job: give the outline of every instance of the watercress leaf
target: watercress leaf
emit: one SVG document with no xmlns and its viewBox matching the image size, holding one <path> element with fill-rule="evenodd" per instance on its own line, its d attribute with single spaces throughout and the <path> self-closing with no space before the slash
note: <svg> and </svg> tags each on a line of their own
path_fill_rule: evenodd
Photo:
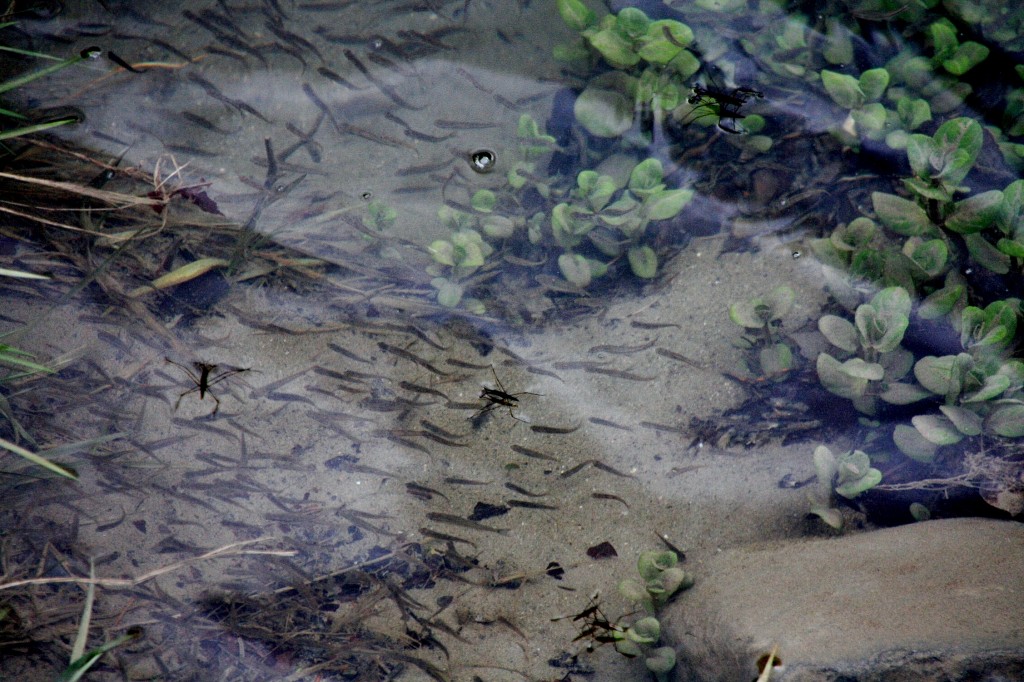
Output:
<svg viewBox="0 0 1024 682">
<path fill-rule="evenodd" d="M 914 99 L 904 96 L 899 99 L 897 103 L 897 111 L 905 129 L 909 131 L 915 129 L 932 118 L 930 107 L 927 101 L 919 98 Z"/>
<path fill-rule="evenodd" d="M 438 289 L 437 298 L 439 304 L 446 307 L 453 308 L 459 305 L 464 293 L 464 289 L 462 285 L 446 279 Z"/>
<path fill-rule="evenodd" d="M 996 190 L 990 190 L 956 202 L 952 213 L 946 218 L 945 227 L 960 234 L 970 234 L 982 231 L 988 227 L 998 218 L 1003 206 L 1003 192 Z"/>
<path fill-rule="evenodd" d="M 731 304 L 729 308 L 730 319 L 737 325 L 747 328 L 759 329 L 765 326 L 768 321 L 762 312 L 769 310 L 768 306 L 763 299 L 756 298 L 751 300 Z"/>
<path fill-rule="evenodd" d="M 579 0 L 557 0 L 557 8 L 563 20 L 569 28 L 578 31 L 582 31 L 593 25 L 597 22 L 597 15 Z"/>
<path fill-rule="evenodd" d="M 437 240 L 428 245 L 428 251 L 434 260 L 442 265 L 455 266 L 454 257 L 454 244 L 445 240 Z"/>
<path fill-rule="evenodd" d="M 892 231 L 905 236 L 917 236 L 925 233 L 932 224 L 924 210 L 914 202 L 894 195 L 874 191 L 871 196 L 874 209 L 880 221 Z"/>
<path fill-rule="evenodd" d="M 648 218 L 652 220 L 663 220 L 675 217 L 693 198 L 695 192 L 691 189 L 675 189 L 673 190 L 663 190 L 648 196 L 644 202 Z"/>
<path fill-rule="evenodd" d="M 643 44 L 638 53 L 643 60 L 655 64 L 667 64 L 675 59 L 693 39 L 693 33 L 686 25 L 674 20 L 662 20 L 650 23 Z M 666 35 L 666 31 L 671 33 L 672 41 Z"/>
<path fill-rule="evenodd" d="M 936 319 L 945 315 L 952 311 L 955 305 L 965 297 L 966 290 L 963 285 L 949 285 L 937 290 L 924 299 L 917 311 L 917 315 L 922 319 L 929 320 Z"/>
<path fill-rule="evenodd" d="M 1019 438 L 1024 437 L 1024 405 L 1018 404 L 1007 404 L 999 407 L 990 414 L 985 421 L 984 430 L 1006 438 Z"/>
<path fill-rule="evenodd" d="M 643 651 L 637 643 L 629 639 L 617 639 L 614 644 L 616 651 L 627 658 L 634 658 L 642 655 Z"/>
<path fill-rule="evenodd" d="M 818 480 L 822 485 L 823 490 L 826 492 L 831 491 L 833 481 L 838 471 L 838 465 L 835 457 L 827 446 L 818 445 L 813 454 L 813 461 Z"/>
<path fill-rule="evenodd" d="M 879 398 L 887 403 L 899 405 L 905 405 L 914 403 L 929 397 L 932 395 L 930 392 L 912 384 L 900 383 L 889 383 L 885 391 L 879 394 Z"/>
<path fill-rule="evenodd" d="M 919 415 L 912 418 L 911 422 L 920 434 L 928 441 L 936 445 L 941 446 L 954 444 L 962 440 L 963 436 L 947 418 L 937 415 Z"/>
<path fill-rule="evenodd" d="M 997 274 L 1007 274 L 1010 269 L 1010 256 L 999 250 L 979 234 L 966 234 L 963 238 L 971 257 L 980 265 Z"/>
<path fill-rule="evenodd" d="M 666 677 L 671 670 L 675 667 L 677 661 L 675 650 L 669 646 L 663 646 L 651 650 L 644 662 L 647 669 L 653 673 L 659 679 Z"/>
<path fill-rule="evenodd" d="M 928 32 L 933 44 L 935 51 L 935 60 L 940 61 L 946 59 L 957 49 L 958 43 L 956 36 L 956 29 L 948 23 L 940 21 L 934 23 L 929 27 Z"/>
<path fill-rule="evenodd" d="M 1002 374 L 996 374 L 985 377 L 984 384 L 976 391 L 966 394 L 961 401 L 965 404 L 983 402 L 997 397 L 1004 393 L 1011 385 L 1011 378 Z"/>
<path fill-rule="evenodd" d="M 1024 239 L 1020 240 L 1021 241 L 1002 238 L 997 242 L 997 249 L 1001 252 L 1013 258 L 1024 258 Z"/>
<path fill-rule="evenodd" d="M 841 397 L 851 399 L 864 395 L 868 382 L 867 378 L 853 376 L 845 371 L 843 364 L 826 353 L 820 353 L 817 359 L 816 368 L 819 379 L 827 390 Z"/>
<path fill-rule="evenodd" d="M 492 212 L 497 202 L 497 197 L 493 191 L 486 189 L 480 189 L 471 197 L 471 205 L 473 209 L 479 212 L 488 213 Z"/>
<path fill-rule="evenodd" d="M 587 196 L 593 190 L 597 183 L 600 174 L 593 170 L 582 170 L 577 177 L 577 185 L 582 196 Z"/>
<path fill-rule="evenodd" d="M 887 112 L 885 108 L 881 103 L 875 102 L 876 103 L 865 104 L 862 108 L 852 111 L 851 115 L 859 130 L 866 136 L 873 139 L 884 129 L 887 118 Z"/>
<path fill-rule="evenodd" d="M 1024 227 L 1024 180 L 1016 180 L 1006 187 L 1002 193 L 1002 198 L 997 219 L 997 224 L 1004 234 L 1008 236 L 1013 236 Z"/>
<path fill-rule="evenodd" d="M 962 356 L 967 354 L 961 354 L 957 356 L 950 355 L 938 357 L 934 356 L 926 356 L 915 362 L 914 371 L 915 377 L 920 384 L 933 393 L 943 396 L 957 396 L 961 392 L 964 362 Z M 968 354 L 965 359 L 971 359 Z"/>
<path fill-rule="evenodd" d="M 778 375 L 791 370 L 793 366 L 793 357 L 791 348 L 787 344 L 781 343 L 777 343 L 762 349 L 759 353 L 759 360 L 762 373 L 767 376 Z"/>
<path fill-rule="evenodd" d="M 694 39 L 694 35 L 692 29 L 687 25 L 679 21 L 668 19 L 652 21 L 648 27 L 647 38 L 651 40 L 666 37 L 666 32 L 671 35 L 673 41 L 685 47 L 692 43 Z"/>
<path fill-rule="evenodd" d="M 597 212 L 602 210 L 617 190 L 617 187 L 614 179 L 606 175 L 601 175 L 596 180 L 588 195 L 587 200 L 588 204 L 593 211 Z"/>
<path fill-rule="evenodd" d="M 921 244 L 914 249 L 910 257 L 927 275 L 928 279 L 938 276 L 944 269 L 947 263 L 948 255 L 948 248 L 942 239 L 934 239 Z"/>
<path fill-rule="evenodd" d="M 899 424 L 894 429 L 893 440 L 901 452 L 912 459 L 924 463 L 929 463 L 934 460 L 937 450 L 937 446 L 924 438 L 916 428 L 903 424 Z"/>
<path fill-rule="evenodd" d="M 961 76 L 988 57 L 989 52 L 989 48 L 973 41 L 968 41 L 959 46 L 950 58 L 942 61 L 943 68 L 954 75 Z"/>
<path fill-rule="evenodd" d="M 654 190 L 662 183 L 663 175 L 662 163 L 657 158 L 649 158 L 636 165 L 630 175 L 628 187 L 632 191 Z"/>
<path fill-rule="evenodd" d="M 649 26 L 651 22 L 647 15 L 640 9 L 632 7 L 626 7 L 619 11 L 616 17 L 616 28 L 622 33 L 632 39 L 636 39 L 646 34 Z"/>
<path fill-rule="evenodd" d="M 908 139 L 906 148 L 908 159 L 915 177 L 927 178 L 931 177 L 932 169 L 930 160 L 936 155 L 936 149 L 935 144 L 931 137 L 921 134 L 911 134 Z"/>
<path fill-rule="evenodd" d="M 874 487 L 880 483 L 882 479 L 882 474 L 880 470 L 873 468 L 869 468 L 861 477 L 838 485 L 835 489 L 836 493 L 848 499 L 850 499 Z"/>
<path fill-rule="evenodd" d="M 612 29 L 602 29 L 589 35 L 588 40 L 591 46 L 600 53 L 607 63 L 616 68 L 625 69 L 634 66 L 640 61 L 640 57 L 634 49 L 632 43 L 619 31 Z"/>
<path fill-rule="evenodd" d="M 588 286 L 591 281 L 591 270 L 586 258 L 579 254 L 565 253 L 559 256 L 558 261 L 559 268 L 566 280 L 581 288 Z"/>
<path fill-rule="evenodd" d="M 655 617 L 647 617 L 639 620 L 630 627 L 627 631 L 627 636 L 632 640 L 638 643 L 645 644 L 649 644 L 657 642 L 660 637 L 661 628 L 660 623 Z"/>
<path fill-rule="evenodd" d="M 657 255 L 650 246 L 643 245 L 630 248 L 627 254 L 628 259 L 632 272 L 638 277 L 645 279 L 651 279 L 656 275 L 658 264 L 658 260 Z"/>
<path fill-rule="evenodd" d="M 770 310 L 770 320 L 775 321 L 780 319 L 787 315 L 791 309 L 795 300 L 795 293 L 792 288 L 786 285 L 781 285 L 775 288 L 764 297 L 764 301 Z"/>
<path fill-rule="evenodd" d="M 912 193 L 923 199 L 932 199 L 943 204 L 949 203 L 952 199 L 952 192 L 958 188 L 949 188 L 937 180 L 929 180 L 913 177 L 913 178 L 903 178 L 903 185 Z"/>
<path fill-rule="evenodd" d="M 517 129 L 517 136 L 523 138 L 532 139 L 540 136 L 538 125 L 535 119 L 528 114 L 523 113 L 519 119 Z"/>
<path fill-rule="evenodd" d="M 853 44 L 850 32 L 837 17 L 829 17 L 826 21 L 826 37 L 825 44 L 822 49 L 822 54 L 829 63 L 839 65 L 847 64 L 853 62 Z"/>
<path fill-rule="evenodd" d="M 668 66 L 678 73 L 680 78 L 684 80 L 688 79 L 699 71 L 701 67 L 701 63 L 697 57 L 688 50 L 681 50 L 669 64 Z"/>
<path fill-rule="evenodd" d="M 490 237 L 496 239 L 505 239 L 509 237 L 514 233 L 516 225 L 514 221 L 507 216 L 497 215 L 490 215 L 482 219 L 482 228 L 485 234 Z"/>
<path fill-rule="evenodd" d="M 841 364 L 843 373 L 851 377 L 873 381 L 879 381 L 883 379 L 884 375 L 884 369 L 880 364 L 867 362 L 860 358 L 851 358 Z"/>
<path fill-rule="evenodd" d="M 829 96 L 842 108 L 852 110 L 860 108 L 866 101 L 865 93 L 861 89 L 857 79 L 849 75 L 823 69 L 821 73 L 822 83 Z"/>
<path fill-rule="evenodd" d="M 890 77 L 888 71 L 883 68 L 875 68 L 864 71 L 858 79 L 858 85 L 867 102 L 874 102 L 881 98 L 889 83 Z"/>
<path fill-rule="evenodd" d="M 968 436 L 975 436 L 980 435 L 982 428 L 982 417 L 973 411 L 962 407 L 947 405 L 943 405 L 938 408 L 961 434 Z"/>
<path fill-rule="evenodd" d="M 836 508 L 828 507 L 820 503 L 812 505 L 809 510 L 809 514 L 816 515 L 826 524 L 836 530 L 841 530 L 843 523 L 843 518 L 841 512 Z"/>
<path fill-rule="evenodd" d="M 833 315 L 825 315 L 818 320 L 818 328 L 828 341 L 833 345 L 850 353 L 855 353 L 858 348 L 858 336 L 856 328 L 846 319 Z"/>
<path fill-rule="evenodd" d="M 577 98 L 574 107 L 574 114 L 577 120 L 587 131 L 598 137 L 618 137 L 630 129 L 633 123 L 633 101 L 629 99 L 620 91 L 596 86 L 592 81 Z"/>
<path fill-rule="evenodd" d="M 943 180 L 950 185 L 959 185 L 974 163 L 983 143 L 983 132 L 979 123 L 971 118 L 961 117 L 946 122 L 937 130 L 933 138 L 938 150 L 946 160 L 945 166 L 942 170 Z"/>
</svg>

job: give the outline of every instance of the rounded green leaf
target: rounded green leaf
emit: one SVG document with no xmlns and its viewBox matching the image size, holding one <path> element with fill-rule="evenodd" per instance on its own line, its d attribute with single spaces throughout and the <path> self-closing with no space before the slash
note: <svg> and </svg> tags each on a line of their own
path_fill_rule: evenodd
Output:
<svg viewBox="0 0 1024 682">
<path fill-rule="evenodd" d="M 656 190 L 662 182 L 663 176 L 663 171 L 661 162 L 655 158 L 648 158 L 635 166 L 630 175 L 628 186 L 631 191 L 649 191 Z"/>
<path fill-rule="evenodd" d="M 559 256 L 558 261 L 559 268 L 566 280 L 581 288 L 588 286 L 591 281 L 591 270 L 586 258 L 583 255 L 566 253 Z"/>
<path fill-rule="evenodd" d="M 824 352 L 817 357 L 816 368 L 820 380 L 827 390 L 841 397 L 852 399 L 864 395 L 867 387 L 868 379 L 856 376 L 848 372 L 842 363 Z"/>
<path fill-rule="evenodd" d="M 1002 209 L 1003 193 L 998 190 L 992 190 L 969 197 L 956 203 L 953 212 L 945 219 L 945 227 L 957 233 L 968 234 L 979 232 L 990 226 L 999 216 Z"/>
<path fill-rule="evenodd" d="M 762 373 L 769 376 L 781 374 L 790 370 L 793 368 L 793 358 L 792 351 L 788 345 L 783 343 L 779 343 L 763 348 L 759 353 L 759 361 Z"/>
<path fill-rule="evenodd" d="M 928 441 L 938 446 L 954 444 L 962 440 L 963 436 L 949 420 L 938 415 L 919 415 L 912 418 L 912 423 L 919 433 Z"/>
<path fill-rule="evenodd" d="M 858 109 L 865 103 L 865 94 L 861 89 L 857 79 L 852 76 L 823 69 L 821 73 L 822 83 L 829 96 L 840 106 L 846 109 Z"/>
<path fill-rule="evenodd" d="M 819 319 L 818 328 L 828 341 L 835 346 L 852 354 L 858 350 L 858 335 L 855 326 L 844 318 L 832 315 L 826 315 Z"/>
<path fill-rule="evenodd" d="M 974 164 L 983 142 L 983 132 L 979 123 L 971 118 L 961 117 L 945 122 L 936 132 L 933 139 L 945 163 L 942 167 L 942 176 L 945 183 L 951 185 L 959 185 Z"/>
<path fill-rule="evenodd" d="M 920 384 L 933 393 L 943 396 L 950 394 L 958 395 L 961 387 L 960 365 L 957 361 L 958 357 L 950 355 L 941 357 L 931 356 L 923 357 L 915 363 L 914 370 L 915 377 Z"/>
<path fill-rule="evenodd" d="M 438 303 L 443 306 L 451 308 L 458 306 L 464 294 L 464 290 L 463 286 L 455 282 L 445 280 L 438 289 L 437 296 Z"/>
<path fill-rule="evenodd" d="M 743 327 L 758 329 L 764 327 L 770 319 L 771 310 L 765 302 L 761 299 L 753 299 L 750 301 L 740 302 L 731 304 L 729 309 L 730 319 L 736 324 Z"/>
<path fill-rule="evenodd" d="M 480 189 L 471 197 L 471 205 L 473 209 L 480 212 L 489 213 L 494 210 L 497 200 L 496 196 L 493 191 L 486 189 Z"/>
<path fill-rule="evenodd" d="M 648 196 L 644 202 L 649 220 L 663 220 L 675 217 L 694 197 L 694 191 L 690 189 L 676 189 L 674 190 L 663 190 Z"/>
<path fill-rule="evenodd" d="M 1009 274 L 1011 263 L 1009 256 L 995 247 L 980 234 L 966 234 L 963 238 L 971 257 L 980 265 L 997 274 Z"/>
<path fill-rule="evenodd" d="M 911 404 L 929 397 L 933 394 L 915 385 L 896 382 L 888 384 L 887 388 L 878 397 L 882 400 L 891 404 L 902 405 Z"/>
<path fill-rule="evenodd" d="M 921 319 L 930 320 L 939 318 L 951 312 L 956 304 L 965 296 L 966 290 L 964 286 L 959 284 L 945 287 L 934 292 L 925 298 L 918 310 L 917 314 Z"/>
<path fill-rule="evenodd" d="M 600 53 L 605 60 L 613 67 L 623 69 L 634 66 L 640 61 L 640 57 L 634 49 L 632 43 L 617 30 L 608 28 L 600 30 L 588 36 L 588 41 L 592 47 Z"/>
<path fill-rule="evenodd" d="M 931 518 L 930 510 L 924 505 L 918 502 L 914 502 L 909 505 L 909 511 L 912 517 L 917 521 L 925 521 Z"/>
<path fill-rule="evenodd" d="M 951 58 L 947 59 L 942 62 L 943 67 L 950 73 L 959 76 L 964 74 L 978 64 L 986 59 L 989 53 L 989 48 L 973 41 L 969 41 L 960 45 Z"/>
<path fill-rule="evenodd" d="M 858 85 L 866 100 L 866 101 L 873 102 L 881 98 L 890 81 L 890 77 L 888 71 L 883 68 L 875 68 L 864 71 L 858 79 Z"/>
<path fill-rule="evenodd" d="M 869 468 L 861 477 L 839 485 L 835 489 L 836 493 L 848 499 L 850 499 L 874 487 L 880 483 L 882 479 L 882 475 L 881 471 L 875 468 Z"/>
<path fill-rule="evenodd" d="M 624 597 L 629 603 L 642 603 L 649 600 L 650 596 L 645 587 L 635 580 L 631 579 L 626 579 L 618 582 L 617 589 L 620 595 Z"/>
<path fill-rule="evenodd" d="M 982 428 L 982 419 L 980 415 L 966 408 L 948 405 L 943 405 L 938 408 L 961 434 L 968 436 L 975 436 L 980 435 Z"/>
<path fill-rule="evenodd" d="M 640 9 L 632 7 L 626 7 L 619 11 L 616 17 L 616 28 L 625 35 L 635 39 L 646 34 L 651 21 L 646 14 Z"/>
<path fill-rule="evenodd" d="M 905 236 L 919 236 L 926 232 L 932 225 L 927 213 L 915 202 L 890 194 L 878 192 L 873 192 L 871 196 L 874 209 L 880 221 L 892 231 Z"/>
<path fill-rule="evenodd" d="M 643 245 L 630 248 L 627 254 L 628 259 L 631 269 L 636 276 L 645 279 L 651 279 L 657 274 L 658 260 L 657 255 L 651 247 Z"/>
<path fill-rule="evenodd" d="M 483 217 L 482 224 L 482 228 L 485 234 L 490 237 L 496 239 L 504 239 L 510 237 L 514 233 L 516 225 L 512 219 L 506 216 L 494 215 Z"/>
<path fill-rule="evenodd" d="M 937 446 L 924 438 L 916 429 L 904 424 L 899 424 L 894 428 L 893 441 L 906 456 L 919 462 L 928 463 L 933 461 L 937 452 Z"/>
<path fill-rule="evenodd" d="M 659 679 L 671 671 L 676 666 L 676 653 L 672 647 L 665 646 L 653 649 L 645 659 L 645 664 L 648 670 L 654 673 Z"/>
<path fill-rule="evenodd" d="M 437 240 L 428 245 L 428 251 L 434 260 L 442 265 L 455 266 L 454 257 L 454 245 L 446 240 Z"/>
<path fill-rule="evenodd" d="M 627 657 L 632 658 L 642 655 L 642 650 L 637 643 L 629 639 L 617 639 L 614 645 L 617 652 Z"/>
<path fill-rule="evenodd" d="M 1018 404 L 1001 406 L 992 412 L 984 422 L 984 431 L 1008 438 L 1019 438 L 1024 437 L 1024 405 Z"/>
<path fill-rule="evenodd" d="M 618 137 L 630 129 L 633 123 L 633 102 L 621 92 L 600 87 L 595 87 L 592 83 L 578 96 L 574 105 L 574 113 L 577 120 L 587 131 L 598 137 Z"/>
<path fill-rule="evenodd" d="M 633 641 L 640 644 L 652 644 L 657 642 L 660 637 L 661 628 L 660 623 L 655 617 L 646 617 L 639 620 L 630 627 L 627 631 L 627 636 Z"/>
<path fill-rule="evenodd" d="M 557 8 L 564 22 L 572 29 L 578 31 L 582 31 L 596 23 L 597 19 L 596 14 L 583 3 L 579 0 L 557 0 Z"/>
</svg>

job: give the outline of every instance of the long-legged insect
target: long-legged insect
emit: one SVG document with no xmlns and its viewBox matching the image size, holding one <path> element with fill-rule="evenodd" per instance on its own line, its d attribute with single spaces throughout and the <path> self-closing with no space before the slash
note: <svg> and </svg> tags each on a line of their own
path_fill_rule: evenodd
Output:
<svg viewBox="0 0 1024 682">
<path fill-rule="evenodd" d="M 520 395 L 534 395 L 539 396 L 543 394 L 528 392 L 510 393 L 505 390 L 492 365 L 491 369 L 499 389 L 495 389 L 483 387 L 479 398 L 488 402 L 486 405 L 473 415 L 470 419 L 475 421 L 492 410 L 500 406 L 507 407 L 510 415 L 514 419 L 526 423 L 525 420 L 521 419 L 514 414 L 513 408 L 518 407 Z"/>
<path fill-rule="evenodd" d="M 739 134 L 744 132 L 735 125 L 739 119 L 745 118 L 744 114 L 740 113 L 740 109 L 752 98 L 764 98 L 763 92 L 750 88 L 739 87 L 729 90 L 718 86 L 709 70 L 708 75 L 711 85 L 705 86 L 698 83 L 693 86 L 693 93 L 686 101 L 693 107 L 692 114 L 705 109 L 705 113 L 686 122 L 692 122 L 708 116 L 718 116 L 718 129 L 730 134 Z M 731 121 L 732 125 L 726 125 L 725 121 Z"/>
<path fill-rule="evenodd" d="M 191 393 L 198 392 L 201 401 L 208 394 L 215 400 L 215 406 L 210 416 L 216 415 L 220 406 L 220 400 L 211 389 L 213 385 L 217 384 L 231 376 L 242 372 L 249 371 L 249 368 L 235 368 L 227 369 L 211 378 L 211 374 L 215 372 L 219 365 L 196 361 L 192 363 L 198 374 L 185 366 L 165 357 L 166 362 L 174 365 L 183 370 L 194 384 L 194 386 L 180 394 L 173 409 L 177 410 L 183 398 Z"/>
</svg>

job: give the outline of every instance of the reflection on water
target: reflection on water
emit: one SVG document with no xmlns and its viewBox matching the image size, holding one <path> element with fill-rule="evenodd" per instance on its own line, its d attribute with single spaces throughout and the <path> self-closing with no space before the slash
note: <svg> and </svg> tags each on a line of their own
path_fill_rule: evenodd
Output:
<svg viewBox="0 0 1024 682">
<path fill-rule="evenodd" d="M 14 345 L 61 366 L 57 375 L 6 380 L 5 437 L 38 449 L 80 443 L 50 455 L 79 472 L 75 482 L 51 478 L 7 455 L 3 516 L 4 678 L 50 679 L 67 664 L 84 605 L 90 564 L 98 579 L 89 647 L 142 627 L 145 634 L 106 653 L 90 679 L 642 679 L 649 672 L 606 646 L 588 654 L 571 617 L 599 603 L 610 631 L 635 619 L 616 587 L 647 549 L 683 549 L 698 582 L 702 560 L 721 547 L 814 534 L 852 514 L 827 484 L 810 505 L 803 489 L 824 466 L 813 445 L 830 444 L 839 488 L 865 495 L 873 524 L 909 520 L 911 501 L 940 515 L 964 512 L 941 500 L 967 488 L 973 509 L 1014 511 L 1015 410 L 1024 378 L 1013 360 L 1020 281 L 1019 226 L 985 226 L 979 238 L 939 237 L 955 205 L 925 215 L 944 224 L 916 230 L 877 195 L 903 191 L 909 131 L 936 132 L 913 112 L 925 101 L 935 123 L 975 113 L 950 97 L 956 64 L 927 78 L 907 65 L 892 100 L 820 70 L 858 74 L 895 58 L 905 46 L 893 27 L 924 23 L 917 11 L 858 6 L 841 23 L 763 8 L 733 15 L 728 6 L 643 4 L 651 18 L 685 20 L 695 39 L 672 22 L 629 35 L 658 69 L 609 71 L 570 26 L 575 4 L 519 2 L 340 3 L 70 4 L 62 15 L 8 29 L 7 41 L 58 55 L 102 43 L 104 57 L 16 92 L 24 108 L 75 105 L 87 118 L 61 135 L 97 165 L 74 163 L 63 152 L 16 162 L 15 171 L 74 180 L 92 195 L 9 180 L 31 205 L 54 205 L 52 232 L 18 244 L 5 231 L 5 268 L 50 272 L 48 283 L 6 282 L 8 328 L 25 329 Z M 1012 302 L 984 316 L 949 351 L 939 335 L 962 336 L 874 294 L 896 284 L 964 314 L 967 289 Z M 960 357 L 966 389 L 936 391 L 926 368 L 915 376 L 948 409 L 908 413 L 910 362 L 927 355 Z M 972 193 L 1005 188 L 1016 175 L 991 130 L 971 176 Z M 944 178 L 966 151 L 934 146 L 931 170 L 905 186 L 939 203 Z M 970 452 L 970 476 L 957 471 L 952 450 L 927 450 L 909 430 L 944 448 L 986 433 L 990 454 Z M 618 43 L 595 39 L 614 65 Z M 867 484 L 881 465 L 889 491 Z M 869 450 L 866 464 L 843 450 Z M 869 213 L 891 231 L 865 225 Z"/>
</svg>

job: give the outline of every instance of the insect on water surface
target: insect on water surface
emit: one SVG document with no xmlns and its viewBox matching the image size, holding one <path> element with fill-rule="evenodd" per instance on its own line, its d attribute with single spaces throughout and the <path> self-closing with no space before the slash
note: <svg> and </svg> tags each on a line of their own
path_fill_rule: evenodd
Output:
<svg viewBox="0 0 1024 682">
<path fill-rule="evenodd" d="M 193 362 L 196 372 L 183 365 L 165 357 L 166 362 L 175 365 L 185 372 L 194 384 L 194 386 L 180 394 L 173 409 L 177 410 L 183 398 L 191 393 L 198 392 L 201 400 L 205 399 L 207 393 L 215 400 L 215 406 L 210 416 L 216 415 L 220 406 L 220 401 L 210 388 L 233 375 L 248 371 L 250 368 L 233 368 L 225 369 L 215 376 L 211 376 L 216 372 L 218 365 L 197 361 Z"/>
<path fill-rule="evenodd" d="M 762 99 L 765 95 L 760 91 L 751 88 L 739 87 L 727 89 L 718 86 L 710 72 L 707 72 L 711 85 L 705 86 L 698 83 L 693 88 L 693 94 L 686 100 L 693 107 L 693 114 L 703 109 L 706 113 L 696 116 L 692 121 L 698 120 L 707 116 L 714 115 L 718 117 L 718 128 L 724 132 L 731 134 L 738 134 L 745 132 L 736 125 L 739 119 L 745 118 L 744 114 L 740 113 L 740 109 L 752 98 Z M 732 125 L 726 125 L 725 121 L 731 121 Z"/>
<path fill-rule="evenodd" d="M 474 422 L 497 407 L 508 407 L 509 415 L 514 419 L 526 423 L 525 420 L 521 419 L 514 414 L 513 409 L 519 405 L 519 396 L 526 395 L 543 395 L 536 393 L 528 392 L 510 393 L 505 390 L 492 365 L 491 369 L 499 389 L 483 387 L 479 397 L 488 403 L 470 418 Z"/>
</svg>

